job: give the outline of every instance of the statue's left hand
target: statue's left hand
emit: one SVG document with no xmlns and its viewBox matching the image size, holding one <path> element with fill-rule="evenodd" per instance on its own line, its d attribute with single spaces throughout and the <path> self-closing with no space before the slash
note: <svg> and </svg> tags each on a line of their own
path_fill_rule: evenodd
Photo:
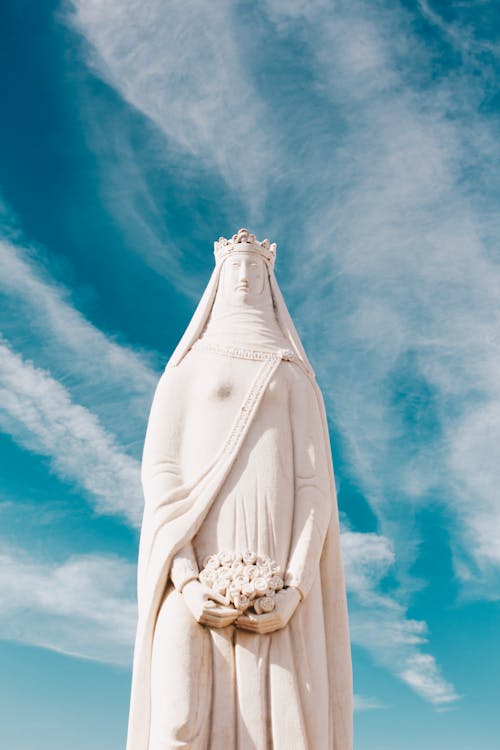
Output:
<svg viewBox="0 0 500 750">
<path fill-rule="evenodd" d="M 186 605 L 193 615 L 196 621 L 202 625 L 217 628 L 223 628 L 233 623 L 239 614 L 232 608 L 215 603 L 213 592 L 198 580 L 194 579 L 186 583 L 182 590 L 182 596 Z"/>
<path fill-rule="evenodd" d="M 300 595 L 296 588 L 289 587 L 276 593 L 275 598 L 276 606 L 272 612 L 258 615 L 256 614 L 246 613 L 239 616 L 235 623 L 236 627 L 260 634 L 270 633 L 285 627 L 294 613 L 300 601 Z"/>
</svg>

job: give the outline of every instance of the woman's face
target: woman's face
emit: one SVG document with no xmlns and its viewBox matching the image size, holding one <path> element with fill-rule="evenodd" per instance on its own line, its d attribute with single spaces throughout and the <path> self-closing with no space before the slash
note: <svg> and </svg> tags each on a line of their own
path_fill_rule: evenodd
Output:
<svg viewBox="0 0 500 750">
<path fill-rule="evenodd" d="M 261 296 L 266 288 L 267 272 L 264 260 L 255 252 L 240 251 L 232 253 L 226 260 L 223 267 L 223 286 L 224 294 L 229 301 L 239 303 L 246 303 L 251 304 L 254 299 Z"/>
</svg>

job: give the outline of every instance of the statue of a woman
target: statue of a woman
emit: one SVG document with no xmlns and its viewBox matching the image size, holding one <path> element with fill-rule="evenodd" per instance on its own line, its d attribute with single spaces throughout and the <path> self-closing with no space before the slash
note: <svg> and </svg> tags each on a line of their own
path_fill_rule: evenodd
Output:
<svg viewBox="0 0 500 750">
<path fill-rule="evenodd" d="M 327 425 L 321 393 L 273 274 L 276 246 L 242 229 L 228 241 L 222 237 L 215 245 L 216 267 L 191 321 L 159 380 L 152 404 L 143 452 L 142 477 L 145 501 L 139 552 L 138 583 L 139 613 L 134 658 L 127 750 L 352 750 L 352 691 L 350 647 L 336 496 Z M 244 598 L 230 599 L 223 586 L 215 590 L 212 573 L 199 574 L 205 565 L 219 567 L 226 579 L 236 567 L 242 576 L 231 584 Z M 267 605 L 249 607 L 245 591 L 256 593 L 258 570 L 274 573 L 275 588 L 265 594 Z M 272 561 L 272 569 L 257 568 L 261 561 Z"/>
</svg>

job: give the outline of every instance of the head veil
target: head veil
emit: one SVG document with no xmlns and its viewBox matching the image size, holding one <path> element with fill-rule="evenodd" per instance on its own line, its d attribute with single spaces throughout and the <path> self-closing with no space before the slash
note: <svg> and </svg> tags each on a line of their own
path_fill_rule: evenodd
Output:
<svg viewBox="0 0 500 750">
<path fill-rule="evenodd" d="M 272 251 L 268 251 L 269 243 L 266 239 L 261 243 L 257 242 L 254 235 L 249 235 L 248 230 L 242 228 L 229 242 L 223 238 L 214 243 L 215 255 L 215 266 L 201 299 L 183 335 L 165 367 L 169 368 L 177 366 L 202 334 L 210 315 L 219 286 L 223 264 L 231 254 L 230 252 L 220 252 L 221 242 L 227 243 L 223 247 L 233 246 L 236 251 L 239 243 L 241 250 L 256 250 L 265 260 L 276 317 L 279 325 L 292 350 L 309 376 L 314 379 L 314 372 L 303 347 L 300 338 L 289 313 L 274 272 L 275 243 L 269 247 Z"/>
</svg>

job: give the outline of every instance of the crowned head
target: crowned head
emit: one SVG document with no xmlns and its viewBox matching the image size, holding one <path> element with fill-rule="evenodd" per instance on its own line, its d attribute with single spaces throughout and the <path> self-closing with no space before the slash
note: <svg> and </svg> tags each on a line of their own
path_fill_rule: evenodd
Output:
<svg viewBox="0 0 500 750">
<path fill-rule="evenodd" d="M 219 293 L 224 296 L 227 302 L 238 307 L 242 305 L 263 308 L 272 304 L 272 300 L 269 279 L 269 271 L 274 263 L 276 248 L 276 244 L 270 244 L 269 240 L 259 241 L 247 229 L 243 228 L 229 240 L 222 237 L 214 244 L 214 252 L 217 265 L 221 266 Z"/>
<path fill-rule="evenodd" d="M 218 241 L 214 242 L 214 252 L 216 263 L 221 262 L 231 254 L 240 253 L 254 253 L 262 257 L 271 268 L 274 266 L 276 255 L 276 243 L 271 243 L 267 238 L 262 241 L 258 241 L 255 234 L 251 234 L 247 228 L 242 228 L 229 239 L 220 236 Z"/>
</svg>

